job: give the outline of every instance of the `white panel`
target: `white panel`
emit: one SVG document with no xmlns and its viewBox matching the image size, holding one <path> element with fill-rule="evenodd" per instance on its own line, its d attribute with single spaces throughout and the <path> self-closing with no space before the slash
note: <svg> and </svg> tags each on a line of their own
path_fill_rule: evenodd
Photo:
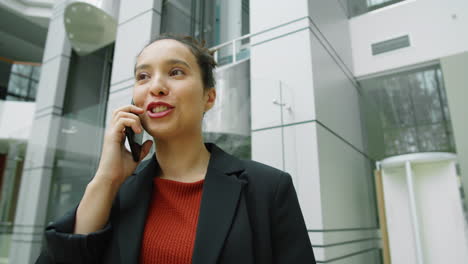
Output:
<svg viewBox="0 0 468 264">
<path fill-rule="evenodd" d="M 23 213 L 22 218 L 15 218 L 22 220 L 21 224 L 32 225 L 37 225 L 37 223 L 45 223 L 46 216 L 47 212 L 47 203 L 32 203 L 29 201 L 47 201 L 49 197 L 49 192 L 51 185 L 52 169 L 48 168 L 41 168 L 37 169 L 33 169 L 22 178 L 22 184 L 29 185 L 28 192 L 25 200 L 27 200 L 20 209 Z M 37 231 L 43 231 L 43 228 L 38 228 L 41 230 L 34 230 Z M 39 237 L 42 235 L 38 233 Z M 32 231 L 33 229 L 29 230 Z"/>
<path fill-rule="evenodd" d="M 465 31 L 468 27 L 468 0 L 451 0 L 447 1 L 435 0 L 409 0 L 350 19 L 350 25 L 355 75 L 359 77 L 395 68 L 419 63 L 436 59 L 468 50 L 468 35 Z M 401 36 L 409 34 L 411 47 L 373 56 L 371 50 L 371 44 Z M 417 13 L 417 19 L 414 18 Z"/>
<path fill-rule="evenodd" d="M 1 100 L 0 103 L 0 138 L 5 139 L 17 139 L 25 141 L 29 139 L 33 121 L 35 108 L 35 102 L 29 102 L 5 101 Z"/>
<path fill-rule="evenodd" d="M 53 165 L 53 161 L 55 153 L 56 143 L 58 135 L 62 131 L 59 131 L 60 121 L 61 117 L 53 115 L 49 115 L 44 117 L 43 117 L 33 123 L 32 132 L 32 136 L 28 143 L 25 165 L 23 166 L 26 168 L 45 166 L 51 167 Z"/>
<path fill-rule="evenodd" d="M 279 80 L 257 79 L 251 79 L 251 127 L 252 130 L 281 125 L 281 107 L 272 101 L 277 100 L 279 103 L 280 93 L 280 87 Z"/>
<path fill-rule="evenodd" d="M 415 188 L 415 193 L 421 227 L 421 233 L 425 264 L 445 263 L 468 263 L 468 247 L 466 235 L 466 230 L 463 211 L 454 161 L 446 162 L 430 163 L 413 165 Z"/>
<path fill-rule="evenodd" d="M 313 120 L 315 116 L 313 85 L 311 76 L 312 72 L 311 61 L 309 32 L 308 28 L 303 30 L 252 47 L 251 52 L 251 69 L 252 83 L 256 79 L 268 86 L 268 82 L 272 83 L 271 90 L 264 88 L 255 92 L 256 87 L 252 84 L 252 96 L 256 101 L 258 97 L 266 101 L 259 107 L 265 107 L 263 116 L 256 116 L 256 110 L 262 112 L 262 109 L 258 109 L 252 104 L 253 117 L 252 122 L 252 129 L 256 129 L 268 126 L 279 124 L 280 120 L 275 113 L 272 117 L 269 109 L 274 109 L 271 104 L 274 97 L 279 103 L 280 100 L 277 89 L 281 80 L 283 101 L 281 101 L 291 107 L 292 111 L 284 111 L 283 124 Z"/>
<path fill-rule="evenodd" d="M 372 228 L 377 226 L 375 215 L 376 215 L 375 204 L 373 194 L 373 186 L 371 182 L 372 173 L 370 167 L 370 161 L 360 153 L 355 150 L 327 130 L 321 126 L 317 126 L 319 160 L 321 189 L 323 205 L 324 228 L 328 229 L 345 228 Z"/>
<path fill-rule="evenodd" d="M 154 9 L 161 15 L 162 0 L 140 0 L 136 1 L 132 0 L 121 0 L 120 8 L 119 13 L 119 24 L 128 21 L 136 16 L 140 15 L 144 12 L 149 10 Z"/>
<path fill-rule="evenodd" d="M 349 27 L 349 21 L 348 16 L 338 1 L 328 1 L 316 0 L 314 1 L 309 1 L 309 14 L 313 22 L 331 45 L 343 62 L 344 62 L 348 69 L 352 70 L 352 52 L 350 43 L 351 43 Z"/>
<path fill-rule="evenodd" d="M 110 93 L 114 93 L 112 92 L 123 90 L 128 88 L 132 88 L 135 83 L 135 79 L 133 78 L 129 78 L 131 79 L 126 80 L 116 83 L 110 87 Z"/>
<path fill-rule="evenodd" d="M 285 171 L 291 174 L 298 196 L 307 227 L 310 229 L 322 229 L 323 224 L 322 217 L 322 203 L 320 195 L 321 189 L 317 148 L 316 127 L 316 123 L 306 123 L 298 125 L 284 127 L 285 165 Z"/>
<path fill-rule="evenodd" d="M 390 168 L 382 171 L 382 176 L 387 224 L 389 236 L 389 243 L 391 258 L 393 263 L 417 263 L 415 252 L 416 251 L 411 220 L 411 210 L 409 204 L 408 188 L 406 182 L 406 176 L 404 168 Z"/>
<path fill-rule="evenodd" d="M 252 132 L 252 160 L 254 160 L 282 170 L 283 170 L 283 164 L 282 141 L 281 128 L 271 129 Z"/>
<path fill-rule="evenodd" d="M 137 56 L 144 47 L 149 43 L 152 36 L 159 32 L 160 19 L 160 15 L 154 11 L 151 11 L 143 14 L 130 21 L 119 26 L 117 32 L 117 36 L 115 44 L 114 62 L 119 62 L 113 64 L 111 83 L 113 85 L 122 81 L 127 81 L 133 78 L 134 68 Z"/>
<path fill-rule="evenodd" d="M 361 128 L 362 126 L 360 117 L 359 100 L 359 93 L 331 56 L 318 41 L 314 36 L 311 37 L 312 51 L 313 76 L 316 111 L 316 118 L 330 129 L 345 139 L 362 152 L 364 148 Z"/>
<path fill-rule="evenodd" d="M 269 28 L 273 26 L 279 25 L 293 20 L 302 17 L 307 16 L 308 10 L 307 0 L 296 0 L 292 3 L 288 1 L 278 0 L 251 0 L 249 4 L 250 6 L 250 32 L 255 33 Z"/>
<path fill-rule="evenodd" d="M 65 57 L 57 57 L 54 59 L 50 60 L 46 63 L 42 65 L 36 101 L 36 110 L 39 111 L 45 108 L 55 106 L 62 106 L 66 88 L 66 84 L 69 65 L 70 59 Z"/>
</svg>

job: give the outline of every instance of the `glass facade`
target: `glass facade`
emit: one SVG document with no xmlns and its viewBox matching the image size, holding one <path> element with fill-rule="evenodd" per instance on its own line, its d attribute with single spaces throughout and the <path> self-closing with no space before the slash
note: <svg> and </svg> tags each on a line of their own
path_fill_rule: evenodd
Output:
<svg viewBox="0 0 468 264">
<path fill-rule="evenodd" d="M 208 47 L 212 47 L 245 35 L 249 33 L 249 0 L 236 1 L 220 0 L 202 0 L 198 1 L 182 0 L 163 0 L 161 32 L 165 33 L 169 32 L 173 33 L 190 35 L 196 38 L 205 40 Z"/>
<path fill-rule="evenodd" d="M 206 142 L 214 142 L 230 153 L 243 158 L 250 158 L 251 154 L 250 131 L 250 65 L 248 60 L 249 54 L 249 39 L 233 41 L 233 40 L 249 33 L 249 1 L 207 0 L 196 1 L 182 0 L 167 0 L 163 2 L 161 33 L 166 32 L 189 35 L 199 40 L 205 40 L 207 48 L 226 43 L 218 48 L 215 57 L 218 64 L 218 69 L 216 73 L 217 88 L 217 99 L 215 107 L 206 114 L 203 124 L 204 137 Z M 227 66 L 222 68 L 219 66 Z"/>
<path fill-rule="evenodd" d="M 83 194 L 83 190 L 94 175 L 98 165 L 103 137 L 107 102 L 113 51 L 113 46 L 109 46 L 86 56 L 79 56 L 73 52 L 70 63 L 63 109 L 55 153 L 51 191 L 49 198 L 47 221 L 51 221 L 62 215 L 78 204 Z"/>
<path fill-rule="evenodd" d="M 340 3 L 346 8 L 349 17 L 352 17 L 360 15 L 380 8 L 400 2 L 404 1 L 406 0 L 340 0 Z"/>
<path fill-rule="evenodd" d="M 12 64 L 11 73 L 9 79 L 7 90 L 6 94 L 2 95 L 6 98 L 0 98 L 13 101 L 35 101 L 40 73 L 41 68 L 40 66 L 23 64 Z"/>
<path fill-rule="evenodd" d="M 380 143 L 374 141 L 370 143 L 381 146 L 380 155 L 385 157 L 409 153 L 438 151 L 449 152 L 454 152 L 455 148 L 451 123 L 442 72 L 439 66 L 432 67 L 365 80 L 360 82 L 369 112 L 375 111 L 374 119 L 368 117 L 368 122 L 378 123 L 379 128 L 368 131 L 370 138 L 380 139 Z M 379 131 L 380 135 L 373 135 Z"/>
</svg>

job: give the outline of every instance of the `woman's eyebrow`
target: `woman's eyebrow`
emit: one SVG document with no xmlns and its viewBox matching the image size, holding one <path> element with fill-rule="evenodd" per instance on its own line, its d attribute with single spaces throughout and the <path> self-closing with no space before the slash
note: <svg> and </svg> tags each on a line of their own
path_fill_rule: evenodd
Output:
<svg viewBox="0 0 468 264">
<path fill-rule="evenodd" d="M 190 69 L 192 69 L 189 64 L 182 60 L 178 59 L 170 59 L 165 61 L 164 60 L 164 64 L 172 65 L 175 64 L 181 64 Z M 135 67 L 134 73 L 135 71 L 135 74 L 138 70 L 142 69 L 146 69 L 152 67 L 148 64 L 142 64 Z"/>
<path fill-rule="evenodd" d="M 170 59 L 165 62 L 168 64 L 181 64 L 185 66 L 190 69 L 191 69 L 190 65 L 184 61 L 179 59 Z"/>
</svg>

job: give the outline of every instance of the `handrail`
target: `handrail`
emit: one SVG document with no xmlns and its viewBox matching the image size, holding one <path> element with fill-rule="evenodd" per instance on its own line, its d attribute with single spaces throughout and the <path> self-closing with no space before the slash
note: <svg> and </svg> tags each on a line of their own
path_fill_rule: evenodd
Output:
<svg viewBox="0 0 468 264">
<path fill-rule="evenodd" d="M 298 18 L 284 23 L 277 26 L 273 27 L 254 33 L 250 33 L 226 42 L 222 43 L 210 48 L 210 50 L 214 50 L 215 51 L 218 49 L 228 45 L 232 42 L 242 40 L 246 38 L 252 37 L 271 31 L 282 27 L 296 22 L 306 18 L 309 16 L 303 16 L 305 17 Z"/>
<path fill-rule="evenodd" d="M 231 64 L 233 64 L 237 62 L 237 56 L 236 52 L 237 46 L 236 42 L 249 38 L 263 34 L 277 29 L 296 22 L 308 18 L 308 16 L 303 16 L 305 17 L 298 18 L 270 28 L 254 33 L 250 33 L 243 36 L 238 37 L 226 42 L 220 44 L 213 47 L 209 48 L 214 54 L 214 58 L 216 62 L 219 62 L 219 57 L 218 52 L 221 48 L 226 47 L 230 45 L 232 45 L 232 60 Z"/>
</svg>

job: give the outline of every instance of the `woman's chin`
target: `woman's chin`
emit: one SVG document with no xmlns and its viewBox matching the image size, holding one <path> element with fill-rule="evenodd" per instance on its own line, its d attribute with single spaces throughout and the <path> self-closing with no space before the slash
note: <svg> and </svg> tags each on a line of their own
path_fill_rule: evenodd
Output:
<svg viewBox="0 0 468 264">
<path fill-rule="evenodd" d="M 163 127 L 159 126 L 157 127 L 152 127 L 146 128 L 147 133 L 149 133 L 152 137 L 156 139 L 165 140 L 175 137 L 177 133 L 172 129 L 168 127 Z"/>
</svg>

